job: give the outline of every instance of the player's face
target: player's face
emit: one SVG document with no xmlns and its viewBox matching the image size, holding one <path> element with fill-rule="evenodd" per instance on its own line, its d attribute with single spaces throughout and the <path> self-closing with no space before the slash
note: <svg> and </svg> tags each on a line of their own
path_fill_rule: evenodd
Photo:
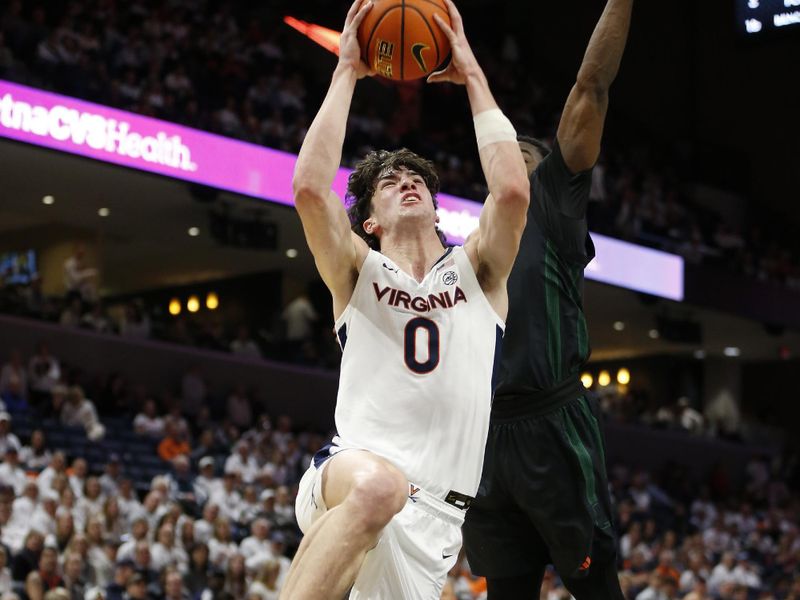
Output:
<svg viewBox="0 0 800 600">
<path fill-rule="evenodd" d="M 538 149 L 533 145 L 527 142 L 520 141 L 519 144 L 526 166 L 528 177 L 532 176 L 531 175 L 542 160 L 542 157 Z"/>
<path fill-rule="evenodd" d="M 402 220 L 409 218 L 430 217 L 433 224 L 436 216 L 432 197 L 421 175 L 404 167 L 394 170 L 387 170 L 379 176 L 372 204 L 373 210 L 372 220 L 385 229 Z"/>
</svg>

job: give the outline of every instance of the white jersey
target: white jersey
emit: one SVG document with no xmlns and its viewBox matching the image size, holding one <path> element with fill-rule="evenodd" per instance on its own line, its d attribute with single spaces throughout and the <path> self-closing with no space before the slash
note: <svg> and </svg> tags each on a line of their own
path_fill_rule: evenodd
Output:
<svg viewBox="0 0 800 600">
<path fill-rule="evenodd" d="M 389 460 L 405 474 L 408 480 L 442 499 L 451 491 L 474 497 L 479 485 L 490 415 L 494 367 L 505 325 L 486 299 L 463 247 L 449 248 L 420 284 L 384 255 L 371 250 L 362 267 L 349 303 L 335 325 L 343 354 L 335 418 L 339 437 L 335 442 L 339 449 L 352 448 L 366 449 Z"/>
</svg>

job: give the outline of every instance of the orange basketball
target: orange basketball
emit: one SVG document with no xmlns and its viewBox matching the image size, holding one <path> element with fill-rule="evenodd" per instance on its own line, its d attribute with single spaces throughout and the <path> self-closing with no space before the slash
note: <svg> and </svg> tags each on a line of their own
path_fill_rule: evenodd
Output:
<svg viewBox="0 0 800 600">
<path fill-rule="evenodd" d="M 422 78 L 435 70 L 444 62 L 450 51 L 449 41 L 432 16 L 437 13 L 449 24 L 450 20 L 443 0 L 373 0 L 374 4 L 359 27 L 358 38 L 365 62 L 380 75 L 392 80 L 405 81 Z"/>
</svg>

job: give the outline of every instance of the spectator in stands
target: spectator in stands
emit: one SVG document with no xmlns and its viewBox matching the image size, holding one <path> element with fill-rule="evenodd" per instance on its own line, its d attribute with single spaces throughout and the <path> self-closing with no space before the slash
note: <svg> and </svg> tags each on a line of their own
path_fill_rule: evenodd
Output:
<svg viewBox="0 0 800 600">
<path fill-rule="evenodd" d="M 164 579 L 164 600 L 189 600 L 189 596 L 183 586 L 183 578 L 177 569 L 167 569 L 166 575 Z"/>
<path fill-rule="evenodd" d="M 88 476 L 88 463 L 83 457 L 77 457 L 72 462 L 68 476 L 69 484 L 77 500 L 83 496 L 87 478 Z M 82 513 L 85 511 L 79 511 Z"/>
<path fill-rule="evenodd" d="M 238 547 L 232 538 L 232 532 L 231 521 L 227 518 L 221 515 L 214 523 L 213 535 L 208 542 L 209 550 L 209 558 L 212 564 L 220 568 L 227 569 L 229 559 L 238 553 Z"/>
<path fill-rule="evenodd" d="M 183 573 L 188 572 L 188 556 L 186 552 L 175 543 L 175 535 L 174 526 L 169 520 L 162 523 L 157 532 L 156 541 L 151 547 L 152 561 L 151 565 L 153 569 L 160 572 L 167 567 L 172 567 Z"/>
<path fill-rule="evenodd" d="M 40 428 L 32 431 L 29 445 L 22 448 L 20 452 L 20 461 L 28 471 L 40 471 L 46 468 L 50 463 L 52 459 L 52 454 L 46 445 L 46 441 L 44 433 Z"/>
<path fill-rule="evenodd" d="M 40 555 L 38 571 L 32 571 L 25 580 L 31 580 L 38 579 L 41 583 L 44 592 L 48 592 L 64 586 L 63 585 L 63 580 L 61 576 L 58 560 L 58 553 L 56 548 L 49 546 L 45 546 Z"/>
<path fill-rule="evenodd" d="M 105 600 L 123 600 L 125 597 L 127 583 L 134 573 L 134 564 L 132 560 L 127 559 L 125 560 L 117 560 L 114 571 L 113 580 L 106 586 L 105 593 Z"/>
<path fill-rule="evenodd" d="M 158 574 L 152 567 L 151 555 L 150 550 L 150 546 L 148 542 L 144 540 L 140 540 L 135 544 L 133 558 L 136 571 L 143 574 L 148 582 L 148 583 L 152 583 L 156 582 L 158 578 Z"/>
<path fill-rule="evenodd" d="M 116 495 L 107 496 L 103 506 L 102 515 L 103 529 L 109 540 L 119 542 L 126 533 L 128 529 L 128 525 L 127 521 L 120 511 L 118 500 Z"/>
<path fill-rule="evenodd" d="M 231 342 L 230 347 L 231 352 L 236 355 L 249 358 L 256 359 L 262 358 L 262 353 L 257 343 L 251 338 L 249 329 L 244 324 L 238 327 L 236 338 Z"/>
<path fill-rule="evenodd" d="M 302 293 L 290 302 L 283 311 L 282 316 L 286 330 L 286 355 L 292 360 L 303 362 L 307 355 L 305 346 L 311 341 L 314 331 L 314 325 L 319 318 L 311 302 L 307 293 Z"/>
<path fill-rule="evenodd" d="M 280 573 L 280 563 L 273 558 L 268 558 L 260 567 L 256 572 L 257 574 L 254 578 L 247 591 L 247 597 L 252 599 L 253 595 L 261 600 L 278 600 L 280 591 L 278 580 Z M 443 593 L 442 598 L 448 598 Z M 456 600 L 455 596 L 452 596 L 452 600 Z"/>
<path fill-rule="evenodd" d="M 60 412 L 60 419 L 63 424 L 69 427 L 83 427 L 86 432 L 88 438 L 93 441 L 99 441 L 105 434 L 105 427 L 100 423 L 94 403 L 89 400 L 85 397 L 83 389 L 79 386 L 71 386 L 67 393 L 66 400 L 61 407 Z"/>
<path fill-rule="evenodd" d="M 158 411 L 156 403 L 152 398 L 148 398 L 143 405 L 142 412 L 136 415 L 133 422 L 134 431 L 138 434 L 156 439 L 162 438 L 164 433 L 164 419 L 158 415 Z"/>
<path fill-rule="evenodd" d="M 178 456 L 183 454 L 187 456 L 191 453 L 191 448 L 184 432 L 183 435 L 171 421 L 165 424 L 165 433 L 164 437 L 159 444 L 157 450 L 159 457 L 166 462 L 170 462 Z"/>
<path fill-rule="evenodd" d="M 151 335 L 151 324 L 150 320 L 140 299 L 126 304 L 124 315 L 119 325 L 119 331 L 121 336 L 131 339 L 149 339 Z"/>
<path fill-rule="evenodd" d="M 31 480 L 26 480 L 21 494 L 17 494 L 16 498 L 12 504 L 12 514 L 27 515 L 32 515 L 36 508 L 39 495 L 39 491 L 35 481 Z"/>
<path fill-rule="evenodd" d="M 49 402 L 51 391 L 55 385 L 59 383 L 61 372 L 59 361 L 55 357 L 50 354 L 48 345 L 44 342 L 40 342 L 37 347 L 37 351 L 31 358 L 28 365 L 29 377 L 29 383 L 32 394 L 32 400 L 34 405 L 38 406 L 46 401 Z"/>
<path fill-rule="evenodd" d="M 105 499 L 99 479 L 95 476 L 88 476 L 85 480 L 83 488 L 83 493 L 77 504 L 77 510 L 84 514 L 84 522 L 88 522 L 94 516 L 102 515 Z"/>
<path fill-rule="evenodd" d="M 5 411 L 0 411 L 0 456 L 5 456 L 8 448 L 12 447 L 18 450 L 22 447 L 21 446 L 19 439 L 11 430 L 11 415 Z"/>
<path fill-rule="evenodd" d="M 199 411 L 201 406 L 205 404 L 207 397 L 207 387 L 198 365 L 193 365 L 183 376 L 181 384 L 181 408 L 183 413 L 189 416 L 195 416 Z"/>
<path fill-rule="evenodd" d="M 260 470 L 256 457 L 251 453 L 252 446 L 250 440 L 242 439 L 236 445 L 234 449 L 234 453 L 226 459 L 225 466 L 225 472 L 237 472 L 244 483 L 252 483 L 258 475 Z"/>
<path fill-rule="evenodd" d="M 210 456 L 205 456 L 200 459 L 198 464 L 199 474 L 195 477 L 193 485 L 193 491 L 199 505 L 203 505 L 217 488 L 221 486 L 221 481 L 214 476 L 215 464 L 214 458 Z"/>
<path fill-rule="evenodd" d="M 220 516 L 231 521 L 238 521 L 241 510 L 241 495 L 238 490 L 240 477 L 238 471 L 226 469 L 222 482 L 222 486 L 213 492 L 210 498 L 209 502 L 219 507 Z M 213 548 L 209 542 L 210 547 L 213 555 Z"/>
<path fill-rule="evenodd" d="M 240 544 L 240 551 L 247 561 L 248 568 L 251 568 L 251 560 L 256 559 L 255 564 L 261 561 L 272 558 L 270 537 L 271 529 L 269 521 L 264 518 L 256 518 L 251 525 L 251 535 L 242 540 Z"/>
<path fill-rule="evenodd" d="M 67 299 L 78 298 L 85 303 L 92 304 L 97 298 L 97 270 L 86 266 L 86 246 L 82 243 L 77 243 L 74 247 L 73 253 L 64 263 L 64 283 Z"/>
<path fill-rule="evenodd" d="M 134 517 L 131 521 L 130 532 L 127 537 L 120 546 L 117 551 L 117 561 L 133 560 L 136 543 L 147 540 L 149 529 L 149 521 L 143 513 Z"/>
<path fill-rule="evenodd" d="M 98 301 L 93 304 L 91 309 L 80 318 L 80 326 L 85 329 L 104 334 L 113 332 L 111 322 L 101 301 Z"/>
<path fill-rule="evenodd" d="M 57 528 L 56 515 L 59 498 L 53 489 L 41 495 L 40 502 L 36 509 L 31 513 L 29 513 L 29 526 L 45 535 L 47 539 L 55 535 Z"/>
<path fill-rule="evenodd" d="M 253 413 L 251 403 L 248 397 L 244 384 L 237 384 L 227 399 L 227 415 L 230 422 L 241 430 L 246 430 L 253 424 Z"/>
<path fill-rule="evenodd" d="M 6 594 L 12 591 L 13 587 L 11 571 L 8 565 L 9 561 L 8 551 L 4 546 L 0 545 L 0 596 L 5 597 Z"/>
<path fill-rule="evenodd" d="M 124 478 L 120 480 L 116 498 L 119 505 L 121 515 L 130 523 L 133 516 L 137 513 L 142 511 L 142 506 L 135 493 L 131 479 Z"/>
<path fill-rule="evenodd" d="M 284 486 L 279 486 L 276 491 L 275 502 L 275 516 L 277 527 L 290 527 L 296 522 L 295 517 L 294 504 L 290 496 L 288 487 Z"/>
<path fill-rule="evenodd" d="M 146 495 L 142 504 L 142 514 L 148 521 L 148 530 L 154 532 L 157 527 L 159 518 L 163 515 L 162 505 L 166 500 L 165 495 L 151 484 L 151 491 Z"/>
<path fill-rule="evenodd" d="M 73 553 L 67 553 L 64 558 L 63 573 L 63 586 L 69 594 L 70 600 L 74 600 L 83 599 L 88 589 L 87 583 L 83 577 L 83 561 L 80 555 Z"/>
<path fill-rule="evenodd" d="M 79 296 L 71 296 L 59 316 L 59 324 L 66 327 L 76 328 L 80 326 L 81 324 L 83 312 L 83 303 Z"/>
<path fill-rule="evenodd" d="M 205 543 L 199 542 L 194 545 L 190 550 L 189 555 L 189 563 L 187 571 L 184 577 L 184 583 L 189 594 L 194 598 L 207 586 L 209 566 L 209 552 L 208 547 Z"/>
<path fill-rule="evenodd" d="M 213 535 L 214 524 L 219 516 L 220 513 L 219 506 L 210 500 L 204 504 L 202 511 L 202 518 L 195 522 L 195 537 L 198 542 L 208 543 Z"/>
<path fill-rule="evenodd" d="M 28 378 L 20 350 L 14 349 L 11 353 L 9 361 L 0 370 L 0 397 L 6 404 L 6 409 L 14 411 L 13 405 L 12 407 L 6 398 L 6 394 L 13 392 L 14 397 L 18 397 L 23 401 L 27 401 Z M 24 405 L 20 408 L 24 409 L 26 405 Z"/>
<path fill-rule="evenodd" d="M 44 492 L 53 488 L 53 482 L 57 476 L 62 476 L 66 475 L 66 458 L 63 452 L 57 451 L 53 453 L 52 458 L 48 466 L 41 472 L 37 478 L 37 482 L 40 488 L 40 492 Z"/>
<path fill-rule="evenodd" d="M 190 435 L 190 428 L 187 420 L 183 417 L 180 406 L 180 403 L 170 396 L 163 398 L 163 405 L 168 406 L 168 412 L 164 418 L 165 427 L 169 423 L 174 425 L 175 429 L 180 435 L 189 439 Z"/>
<path fill-rule="evenodd" d="M 170 475 L 170 498 L 183 504 L 196 505 L 196 499 L 194 489 L 194 478 L 191 471 L 190 458 L 185 454 L 181 454 L 172 459 L 172 472 Z"/>
<path fill-rule="evenodd" d="M 134 600 L 149 600 L 148 587 L 148 580 L 146 574 L 135 571 L 128 579 L 126 583 L 126 590 L 127 598 Z"/>
<path fill-rule="evenodd" d="M 24 470 L 19 466 L 18 449 L 17 443 L 6 443 L 5 449 L 4 460 L 0 467 L 0 482 L 5 485 L 11 486 L 16 495 L 22 494 L 27 482 L 27 477 Z"/>
<path fill-rule="evenodd" d="M 102 493 L 105 497 L 115 496 L 118 492 L 120 482 L 123 478 L 122 467 L 122 463 L 119 455 L 115 453 L 111 453 L 104 468 L 104 472 L 99 478 L 99 482 Z"/>
</svg>

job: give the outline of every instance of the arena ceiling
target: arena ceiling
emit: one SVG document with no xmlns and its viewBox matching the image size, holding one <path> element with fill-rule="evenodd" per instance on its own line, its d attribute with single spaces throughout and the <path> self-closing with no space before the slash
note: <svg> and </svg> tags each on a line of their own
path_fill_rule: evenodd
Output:
<svg viewBox="0 0 800 600">
<path fill-rule="evenodd" d="M 99 254 L 104 292 L 114 295 L 266 271 L 281 271 L 295 280 L 305 281 L 315 277 L 314 263 L 306 247 L 297 215 L 289 208 L 222 192 L 215 202 L 224 202 L 244 218 L 259 218 L 276 223 L 278 230 L 277 248 L 273 251 L 232 248 L 216 243 L 209 234 L 208 212 L 211 204 L 197 200 L 184 182 L 147 174 L 10 141 L 0 139 L 0 177 L 0 251 L 71 244 L 77 239 L 94 241 L 101 250 Z M 594 357 L 599 360 L 662 354 L 689 354 L 702 349 L 709 356 L 722 356 L 724 347 L 740 347 L 744 359 L 775 359 L 781 347 L 788 347 L 794 356 L 800 354 L 800 335 L 788 332 L 778 337 L 768 334 L 762 324 L 669 301 L 646 303 L 634 292 L 588 281 L 586 292 L 586 304 Z M 704 329 L 703 345 L 678 344 L 651 338 L 649 332 L 656 327 L 657 316 L 665 314 L 673 318 L 697 320 Z M 52 195 L 56 202 L 47 206 L 41 201 L 45 195 Z M 190 227 L 197 227 L 200 233 L 194 238 L 187 233 Z M 97 215 L 100 207 L 110 210 L 107 218 Z M 297 249 L 297 257 L 288 259 L 286 250 Z M 622 331 L 614 328 L 616 322 L 625 323 Z"/>
</svg>

